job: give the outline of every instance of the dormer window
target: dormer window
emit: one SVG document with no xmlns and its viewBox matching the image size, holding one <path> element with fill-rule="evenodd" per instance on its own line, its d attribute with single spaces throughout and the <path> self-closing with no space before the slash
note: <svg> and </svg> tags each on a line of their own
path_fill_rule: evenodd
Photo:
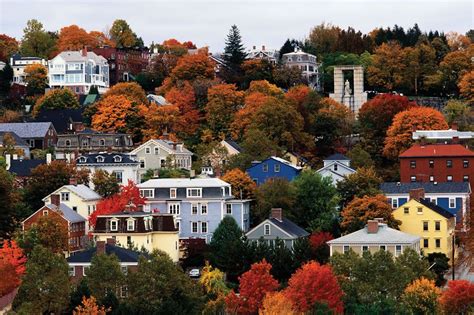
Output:
<svg viewBox="0 0 474 315">
<path fill-rule="evenodd" d="M 86 163 L 87 159 L 87 158 L 83 156 L 79 158 L 79 162 L 82 163 Z"/>
<path fill-rule="evenodd" d="M 66 147 L 70 147 L 71 146 L 71 142 L 68 138 L 66 141 L 65 139 L 65 145 Z"/>
<path fill-rule="evenodd" d="M 334 164 L 333 169 L 334 171 L 338 171 L 338 165 L 336 164 Z"/>
<path fill-rule="evenodd" d="M 129 219 L 127 219 L 127 231 L 134 231 L 135 229 L 135 219 L 131 218 Z"/>
<path fill-rule="evenodd" d="M 97 162 L 100 163 L 104 162 L 104 157 L 102 156 L 97 156 L 96 159 Z"/>
<path fill-rule="evenodd" d="M 100 147 L 101 146 L 105 146 L 105 139 L 100 139 L 99 142 Z"/>
<path fill-rule="evenodd" d="M 110 222 L 110 230 L 113 231 L 118 231 L 118 220 L 116 219 L 112 219 Z"/>
<path fill-rule="evenodd" d="M 202 196 L 202 189 L 200 188 L 188 188 L 187 191 L 187 196 L 188 198 L 191 197 L 201 198 Z"/>
<path fill-rule="evenodd" d="M 121 162 L 122 161 L 122 157 L 117 155 L 115 156 L 114 157 L 114 162 Z"/>
</svg>

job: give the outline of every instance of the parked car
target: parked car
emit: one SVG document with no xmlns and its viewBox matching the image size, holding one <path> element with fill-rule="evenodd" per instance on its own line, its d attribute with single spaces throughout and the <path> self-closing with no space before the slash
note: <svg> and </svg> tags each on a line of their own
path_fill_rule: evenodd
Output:
<svg viewBox="0 0 474 315">
<path fill-rule="evenodd" d="M 195 268 L 194 268 L 192 269 L 188 272 L 188 275 L 193 278 L 197 278 L 200 277 L 200 273 L 201 274 L 199 269 Z"/>
</svg>

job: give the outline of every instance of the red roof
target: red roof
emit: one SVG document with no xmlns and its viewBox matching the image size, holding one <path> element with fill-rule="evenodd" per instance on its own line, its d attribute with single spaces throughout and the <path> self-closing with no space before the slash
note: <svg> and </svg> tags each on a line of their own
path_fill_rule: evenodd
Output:
<svg viewBox="0 0 474 315">
<path fill-rule="evenodd" d="M 400 158 L 411 157 L 453 157 L 457 156 L 464 157 L 474 157 L 474 152 L 459 144 L 433 144 L 425 145 L 415 144 L 410 148 L 405 151 L 399 155 Z"/>
</svg>

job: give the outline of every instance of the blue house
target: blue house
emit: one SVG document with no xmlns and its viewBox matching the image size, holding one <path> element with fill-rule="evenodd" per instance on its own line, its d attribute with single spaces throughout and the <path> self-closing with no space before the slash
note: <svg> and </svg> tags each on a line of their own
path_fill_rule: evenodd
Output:
<svg viewBox="0 0 474 315">
<path fill-rule="evenodd" d="M 269 179 L 272 178 L 283 178 L 291 181 L 297 176 L 298 176 L 302 169 L 302 167 L 297 166 L 293 165 L 289 162 L 283 159 L 278 157 L 272 156 L 263 161 L 252 162 L 252 166 L 247 169 L 248 175 L 255 181 L 257 185 L 261 185 Z"/>
<path fill-rule="evenodd" d="M 381 184 L 380 188 L 387 198 L 393 209 L 397 208 L 409 201 L 410 191 L 416 189 L 424 189 L 424 199 L 429 201 L 437 205 L 452 214 L 456 215 L 456 223 L 465 223 L 460 220 L 465 220 L 469 211 L 470 204 L 469 204 L 471 189 L 469 182 L 445 182 L 441 183 L 433 182 L 412 182 L 408 183 L 392 182 L 386 182 Z"/>
<path fill-rule="evenodd" d="M 232 216 L 236 221 L 240 228 L 245 232 L 249 230 L 249 220 L 250 200 L 245 200 L 237 199 L 232 195 L 231 184 L 216 178 L 158 178 L 152 179 L 138 185 L 141 195 L 147 199 L 144 211 L 164 213 L 169 213 L 174 215 L 176 226 L 179 231 L 179 235 L 180 239 L 196 238 L 201 238 L 210 243 L 213 233 L 223 218 L 228 215 Z"/>
</svg>

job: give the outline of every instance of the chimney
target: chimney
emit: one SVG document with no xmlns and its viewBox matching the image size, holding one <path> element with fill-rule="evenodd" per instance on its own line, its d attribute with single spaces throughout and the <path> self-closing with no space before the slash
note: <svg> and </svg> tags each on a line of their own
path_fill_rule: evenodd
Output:
<svg viewBox="0 0 474 315">
<path fill-rule="evenodd" d="M 5 158 L 6 160 L 6 170 L 9 170 L 11 165 L 11 156 L 10 154 L 6 154 Z"/>
<path fill-rule="evenodd" d="M 270 218 L 272 218 L 276 219 L 281 222 L 282 220 L 282 208 L 273 208 L 272 207 L 271 212 Z"/>
<path fill-rule="evenodd" d="M 195 176 L 195 170 L 190 170 L 190 178 L 194 178 Z"/>
<path fill-rule="evenodd" d="M 256 46 L 254 44 L 253 49 L 254 50 L 256 50 Z"/>
<path fill-rule="evenodd" d="M 455 144 L 459 144 L 460 140 L 458 136 L 454 136 L 452 139 L 452 143 Z"/>
<path fill-rule="evenodd" d="M 262 51 L 265 51 L 265 45 L 262 45 Z"/>
<path fill-rule="evenodd" d="M 69 185 L 77 186 L 77 179 L 75 177 L 71 177 L 69 181 Z"/>
<path fill-rule="evenodd" d="M 18 160 L 18 154 L 13 154 L 13 160 Z"/>
<path fill-rule="evenodd" d="M 425 195 L 425 191 L 424 188 L 419 188 L 415 189 L 411 189 L 409 193 L 409 198 L 410 200 L 414 199 L 419 201 L 420 199 L 424 199 Z"/>
<path fill-rule="evenodd" d="M 106 243 L 106 244 L 113 245 L 115 246 L 116 244 L 116 240 L 113 238 L 107 238 Z"/>
<path fill-rule="evenodd" d="M 58 194 L 53 194 L 50 196 L 51 204 L 57 206 L 55 207 L 59 208 L 60 202 L 60 195 Z"/>
<path fill-rule="evenodd" d="M 52 160 L 52 155 L 51 153 L 47 153 L 46 156 L 46 163 L 47 165 L 51 164 Z"/>
<path fill-rule="evenodd" d="M 106 247 L 105 249 L 106 242 L 104 241 L 97 241 L 96 244 L 96 254 L 106 254 Z"/>
<path fill-rule="evenodd" d="M 458 124 L 455 122 L 454 121 L 451 125 L 451 129 L 457 131 L 458 129 Z"/>
<path fill-rule="evenodd" d="M 367 233 L 374 234 L 376 234 L 378 231 L 379 225 L 379 221 L 377 220 L 368 220 L 367 225 Z"/>
<path fill-rule="evenodd" d="M 81 54 L 83 57 L 87 57 L 87 46 L 83 46 L 85 47 L 81 50 Z"/>
<path fill-rule="evenodd" d="M 110 154 L 111 154 L 113 150 L 112 151 L 112 147 L 107 147 L 107 153 Z"/>
</svg>

